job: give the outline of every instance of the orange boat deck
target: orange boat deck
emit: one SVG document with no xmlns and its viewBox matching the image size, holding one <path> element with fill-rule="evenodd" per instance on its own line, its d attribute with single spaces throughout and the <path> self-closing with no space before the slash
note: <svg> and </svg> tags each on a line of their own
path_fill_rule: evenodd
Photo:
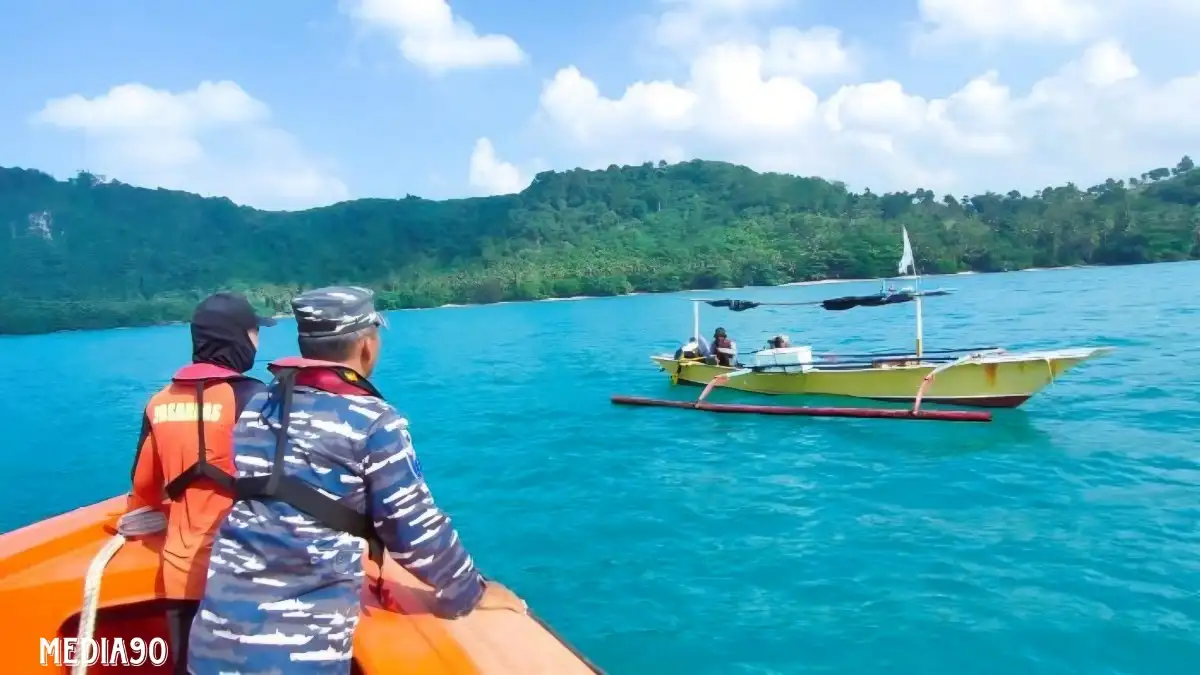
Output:
<svg viewBox="0 0 1200 675">
<path fill-rule="evenodd" d="M 417 675 L 466 675 L 475 673 L 505 675 L 571 675 L 597 672 L 534 618 L 507 611 L 479 611 L 453 621 L 431 615 L 427 599 L 431 591 L 389 558 L 383 566 L 386 609 L 371 592 L 364 590 L 362 615 L 354 642 L 354 671 L 365 675 L 401 673 Z M 69 666 L 40 665 L 42 640 L 76 637 L 86 572 L 93 557 L 113 535 L 115 521 L 124 511 L 125 497 L 115 497 L 0 536 L 0 623 L 6 628 L 0 636 L 0 648 L 12 656 L 9 673 L 69 671 Z M 166 637 L 165 604 L 155 591 L 161 537 L 147 537 L 127 542 L 105 568 L 94 638 L 143 638 Z M 170 660 L 160 667 L 142 666 L 138 672 L 170 673 Z M 99 663 L 88 668 L 95 675 L 129 668 L 104 668 Z M 378 579 L 378 569 L 367 563 L 368 580 Z"/>
</svg>

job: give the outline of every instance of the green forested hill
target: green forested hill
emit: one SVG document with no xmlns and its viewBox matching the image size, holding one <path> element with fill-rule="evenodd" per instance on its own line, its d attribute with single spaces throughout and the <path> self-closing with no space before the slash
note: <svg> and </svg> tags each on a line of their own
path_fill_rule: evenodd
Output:
<svg viewBox="0 0 1200 675">
<path fill-rule="evenodd" d="M 539 174 L 528 189 L 517 195 L 447 201 L 363 199 L 300 212 L 267 212 L 182 192 L 138 188 L 85 173 L 63 182 L 35 170 L 0 169 L 0 333 L 27 333 L 69 328 L 107 327 L 186 319 L 199 296 L 220 288 L 244 289 L 263 305 L 282 312 L 297 289 L 341 281 L 372 285 L 386 308 L 746 285 L 768 285 L 808 279 L 881 277 L 895 272 L 901 224 L 909 229 L 921 272 L 989 271 L 1081 264 L 1122 264 L 1200 258 L 1200 172 L 1186 156 L 1174 169 L 1162 168 L 1082 190 L 1070 184 L 1031 195 L 989 193 L 971 197 L 938 196 L 927 190 L 879 195 L 849 192 L 840 182 L 764 173 L 725 163 L 702 161 Z"/>
</svg>

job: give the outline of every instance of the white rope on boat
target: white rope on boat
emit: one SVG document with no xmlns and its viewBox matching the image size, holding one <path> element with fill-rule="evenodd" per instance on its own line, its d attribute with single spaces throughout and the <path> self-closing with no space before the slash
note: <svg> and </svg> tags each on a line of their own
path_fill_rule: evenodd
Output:
<svg viewBox="0 0 1200 675">
<path fill-rule="evenodd" d="M 93 637 L 103 572 L 106 566 L 129 538 L 157 533 L 166 529 L 167 521 L 166 515 L 148 505 L 125 514 L 117 522 L 117 532 L 97 553 L 92 559 L 85 577 L 83 604 L 80 611 L 78 639 L 82 649 L 87 649 Z M 72 675 L 85 675 L 88 669 L 87 656 L 86 651 L 72 668 Z"/>
</svg>

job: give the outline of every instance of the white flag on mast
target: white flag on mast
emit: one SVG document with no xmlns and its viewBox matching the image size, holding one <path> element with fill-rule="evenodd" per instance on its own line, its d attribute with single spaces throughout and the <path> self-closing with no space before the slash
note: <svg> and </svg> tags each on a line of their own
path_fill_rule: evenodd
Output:
<svg viewBox="0 0 1200 675">
<path fill-rule="evenodd" d="M 898 268 L 898 273 L 903 276 L 909 268 L 912 268 L 915 274 L 915 267 L 912 249 L 906 228 L 902 226 L 903 246 L 903 253 Z"/>
</svg>

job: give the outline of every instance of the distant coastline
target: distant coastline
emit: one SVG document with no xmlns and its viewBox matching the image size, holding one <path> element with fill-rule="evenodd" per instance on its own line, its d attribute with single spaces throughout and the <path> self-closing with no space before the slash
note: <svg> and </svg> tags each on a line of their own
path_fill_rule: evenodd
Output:
<svg viewBox="0 0 1200 675">
<path fill-rule="evenodd" d="M 569 298 L 542 298 L 538 300 L 500 300 L 495 303 L 470 303 L 462 304 L 450 303 L 433 307 L 407 307 L 401 310 L 390 310 L 401 312 L 462 309 L 469 307 L 483 307 L 495 305 L 514 305 L 530 303 L 568 303 L 575 300 L 597 300 L 603 298 L 629 298 L 635 295 L 667 295 L 673 293 L 700 293 L 724 291 L 741 291 L 745 288 L 789 288 L 795 286 L 828 286 L 837 283 L 859 283 L 879 281 L 886 281 L 890 278 L 882 275 L 860 279 L 823 279 L 812 281 L 790 281 L 772 286 L 730 286 L 722 288 L 692 288 L 666 293 L 657 293 L 650 291 L 637 291 L 615 295 L 573 295 Z M 1061 267 L 1035 267 L 1002 271 L 954 271 L 948 274 L 923 274 L 921 279 L 937 279 L 948 276 L 968 276 L 980 274 L 1013 274 L 1019 271 L 1054 271 L 1072 269 L 1084 269 L 1108 267 L 1132 267 L 1132 265 L 1061 265 Z M 293 315 L 280 315 L 287 318 Z"/>
<path fill-rule="evenodd" d="M 661 292 L 637 291 L 609 296 L 585 295 L 547 298 L 532 300 L 507 300 L 483 303 L 451 303 L 435 306 L 380 310 L 386 312 L 429 311 L 447 309 L 461 309 L 518 304 L 583 301 L 613 297 L 630 297 L 644 295 L 665 295 L 683 293 L 734 291 L 755 288 L 780 288 L 878 282 L 886 281 L 889 277 L 875 277 L 873 278 L 827 279 L 791 282 L 769 286 L 756 286 L 686 289 L 679 291 Z M 132 323 L 102 327 L 70 328 L 40 332 L 0 334 L 0 338 L 125 329 L 188 324 L 186 319 L 154 322 Z M 1060 271 L 1079 269 L 1135 266 L 1131 265 L 1074 265 L 1076 266 L 1035 267 L 997 272 L 964 271 L 952 273 L 922 275 L 922 279 L 942 278 L 958 276 Z M 284 312 L 272 312 L 271 317 L 280 320 L 292 319 L 292 314 Z M 1148 264 L 1167 264 L 1163 263 L 1143 263 Z M 1192 261 L 1173 261 L 1178 262 L 1196 262 Z"/>
<path fill-rule="evenodd" d="M 791 282 L 770 286 L 729 287 L 704 289 L 687 289 L 676 291 L 658 293 L 650 291 L 636 291 L 610 296 L 582 295 L 577 296 L 544 298 L 535 300 L 508 300 L 491 303 L 468 303 L 464 304 L 448 303 L 434 307 L 408 308 L 391 311 L 423 311 L 437 309 L 467 308 L 500 305 L 534 303 L 579 301 L 609 297 L 630 297 L 646 295 L 664 295 L 677 293 L 713 292 L 739 290 L 746 288 L 779 288 L 879 281 L 884 278 L 863 278 L 861 279 L 831 279 Z M 953 275 L 927 275 L 928 277 Z"/>
</svg>

